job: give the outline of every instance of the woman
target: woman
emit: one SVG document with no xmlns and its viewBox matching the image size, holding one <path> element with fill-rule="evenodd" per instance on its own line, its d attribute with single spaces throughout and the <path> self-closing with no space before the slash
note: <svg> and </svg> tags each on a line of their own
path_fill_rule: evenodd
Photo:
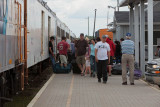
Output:
<svg viewBox="0 0 160 107">
<path fill-rule="evenodd" d="M 95 77 L 96 71 L 96 67 L 95 54 L 95 40 L 93 39 L 92 38 L 90 47 L 91 49 L 90 60 L 91 64 L 91 68 L 93 77 Z"/>
<path fill-rule="evenodd" d="M 120 42 L 119 41 L 115 41 L 116 47 L 115 58 L 116 56 L 116 64 L 121 63 L 121 59 L 122 55 Z"/>
</svg>

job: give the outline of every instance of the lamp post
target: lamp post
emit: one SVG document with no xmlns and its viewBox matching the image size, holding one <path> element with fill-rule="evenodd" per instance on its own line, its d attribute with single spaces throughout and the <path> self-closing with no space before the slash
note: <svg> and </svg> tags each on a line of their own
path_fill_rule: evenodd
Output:
<svg viewBox="0 0 160 107">
<path fill-rule="evenodd" d="M 108 24 L 109 18 L 109 9 L 111 8 L 115 10 L 113 11 L 116 11 L 116 7 L 110 6 L 108 6 L 107 19 L 107 29 L 108 27 L 109 22 Z"/>
</svg>

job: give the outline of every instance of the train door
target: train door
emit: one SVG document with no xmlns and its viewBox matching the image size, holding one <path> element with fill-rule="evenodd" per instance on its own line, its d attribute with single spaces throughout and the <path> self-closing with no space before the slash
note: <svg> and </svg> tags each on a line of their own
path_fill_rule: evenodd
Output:
<svg viewBox="0 0 160 107">
<path fill-rule="evenodd" d="M 43 42 L 44 36 L 44 31 L 45 25 L 44 27 L 45 21 L 44 17 L 45 15 L 44 11 L 42 11 L 41 16 L 42 14 L 41 19 L 41 55 L 43 55 L 43 48 L 44 40 Z"/>
<path fill-rule="evenodd" d="M 48 16 L 48 42 L 51 36 L 51 18 L 52 17 Z"/>
</svg>

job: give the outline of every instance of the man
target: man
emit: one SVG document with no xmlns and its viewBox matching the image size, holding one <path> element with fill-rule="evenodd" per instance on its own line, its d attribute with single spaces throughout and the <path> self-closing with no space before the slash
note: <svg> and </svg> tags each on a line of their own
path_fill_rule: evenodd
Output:
<svg viewBox="0 0 160 107">
<path fill-rule="evenodd" d="M 51 38 L 50 36 L 49 47 L 49 55 L 52 62 L 53 71 L 55 71 L 55 67 L 56 61 L 55 63 L 56 58 L 56 54 L 55 56 L 54 53 L 53 46 L 55 38 L 52 36 Z"/>
<path fill-rule="evenodd" d="M 135 45 L 134 47 L 134 42 L 130 40 L 131 38 L 131 33 L 127 33 L 126 36 L 126 40 L 122 42 L 122 79 L 123 81 L 122 85 L 127 85 L 127 76 L 126 78 L 127 74 L 127 64 L 129 65 L 130 79 L 130 85 L 134 85 L 134 53 L 135 47 L 134 49 Z"/>
<path fill-rule="evenodd" d="M 57 47 L 59 51 L 61 64 L 61 66 L 62 68 L 64 64 L 64 67 L 67 67 L 67 52 L 70 47 L 68 43 L 66 41 L 66 37 L 63 36 L 62 39 L 62 41 L 58 43 L 58 46 Z"/>
<path fill-rule="evenodd" d="M 102 38 L 102 41 L 97 43 L 95 46 L 95 57 L 97 64 L 97 68 L 98 74 L 97 72 L 98 82 L 101 82 L 102 74 L 103 76 L 103 83 L 106 83 L 108 79 L 107 72 L 107 62 L 110 63 L 110 47 L 108 43 L 106 43 L 106 37 L 105 34 Z"/>
<path fill-rule="evenodd" d="M 107 37 L 106 42 L 109 44 L 110 48 L 110 62 L 108 67 L 109 69 L 109 76 L 111 76 L 111 71 L 113 63 L 113 59 L 116 48 L 113 42 L 114 41 L 111 41 L 108 35 L 105 36 Z"/>
<path fill-rule="evenodd" d="M 76 49 L 76 58 L 77 56 L 76 61 L 77 62 L 79 69 L 80 67 L 81 72 L 81 76 L 85 75 L 84 74 L 85 64 L 85 56 L 88 45 L 87 41 L 84 39 L 84 35 L 82 32 L 80 35 L 80 41 L 79 39 L 75 45 Z"/>
</svg>

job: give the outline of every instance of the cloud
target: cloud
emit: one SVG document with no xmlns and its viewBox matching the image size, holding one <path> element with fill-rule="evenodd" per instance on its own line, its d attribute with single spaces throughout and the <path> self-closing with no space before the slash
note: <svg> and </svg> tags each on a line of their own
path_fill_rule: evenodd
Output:
<svg viewBox="0 0 160 107">
<path fill-rule="evenodd" d="M 79 33 L 83 32 L 86 34 L 88 33 L 87 26 L 87 19 L 84 18 L 90 17 L 90 35 L 93 35 L 93 31 L 94 15 L 94 9 L 97 9 L 97 17 L 96 30 L 104 28 L 106 28 L 107 20 L 107 16 L 108 8 L 106 8 L 110 5 L 113 6 L 113 7 L 117 5 L 117 0 L 45 0 L 49 6 L 57 15 L 68 27 L 78 36 L 79 36 Z M 109 22 L 112 22 L 113 20 L 114 9 L 110 9 L 109 12 Z"/>
</svg>

